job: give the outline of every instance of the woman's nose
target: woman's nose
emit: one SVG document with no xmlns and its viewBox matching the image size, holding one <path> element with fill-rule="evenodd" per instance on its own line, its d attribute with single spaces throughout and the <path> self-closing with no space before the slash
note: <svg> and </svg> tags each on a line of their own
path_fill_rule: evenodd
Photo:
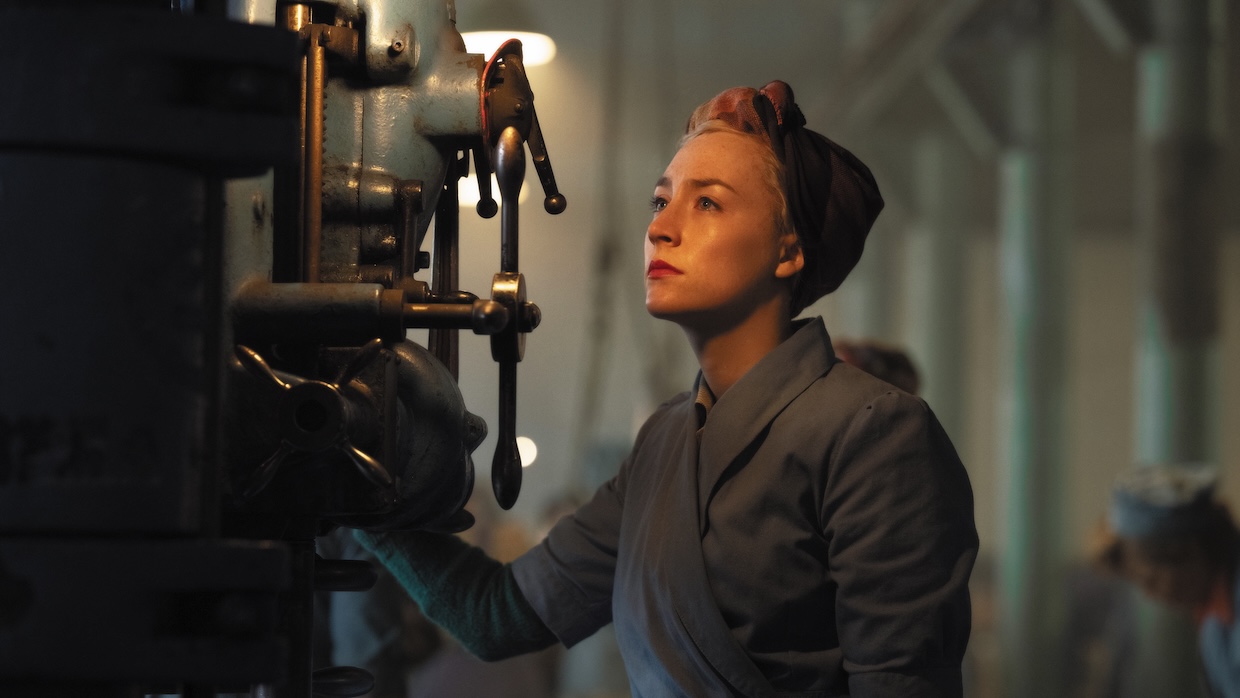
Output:
<svg viewBox="0 0 1240 698">
<path fill-rule="evenodd" d="M 654 215 L 648 227 L 648 239 L 651 243 L 678 244 L 679 240 L 679 227 L 670 205 Z"/>
</svg>

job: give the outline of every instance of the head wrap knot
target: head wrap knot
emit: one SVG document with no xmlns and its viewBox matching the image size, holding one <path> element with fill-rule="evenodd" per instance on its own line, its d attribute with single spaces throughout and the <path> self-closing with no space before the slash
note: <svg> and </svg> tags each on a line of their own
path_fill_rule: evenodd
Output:
<svg viewBox="0 0 1240 698">
<path fill-rule="evenodd" d="M 869 230 L 884 204 L 875 181 L 868 168 L 850 152 L 818 133 L 804 127 L 806 119 L 795 102 L 792 87 L 781 81 L 774 81 L 759 89 L 739 87 L 726 90 L 696 109 L 688 121 L 687 132 L 691 132 L 705 121 L 720 120 L 738 130 L 766 137 L 777 158 L 783 163 L 785 174 L 784 186 L 792 221 L 804 252 L 805 265 L 798 277 L 793 299 L 794 314 L 837 288 L 860 259 Z"/>
</svg>

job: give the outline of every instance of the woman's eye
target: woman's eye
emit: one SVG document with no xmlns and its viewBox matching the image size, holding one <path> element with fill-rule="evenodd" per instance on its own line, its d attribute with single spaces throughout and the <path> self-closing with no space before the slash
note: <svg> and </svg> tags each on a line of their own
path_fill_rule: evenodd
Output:
<svg viewBox="0 0 1240 698">
<path fill-rule="evenodd" d="M 650 201 L 650 207 L 651 211 L 656 213 L 661 211 L 666 208 L 667 202 L 663 197 L 655 196 Z"/>
<path fill-rule="evenodd" d="M 718 204 L 711 199 L 707 197 L 701 197 L 699 200 L 699 207 L 705 210 L 718 209 Z"/>
</svg>

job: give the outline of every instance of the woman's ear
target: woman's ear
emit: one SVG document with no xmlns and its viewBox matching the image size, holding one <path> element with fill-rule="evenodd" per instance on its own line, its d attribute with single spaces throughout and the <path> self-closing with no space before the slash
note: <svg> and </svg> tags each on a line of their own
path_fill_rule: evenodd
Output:
<svg viewBox="0 0 1240 698">
<path fill-rule="evenodd" d="M 776 269 L 776 277 L 781 279 L 793 277 L 804 268 L 804 256 L 802 246 L 795 232 L 790 232 L 781 237 L 779 263 Z"/>
</svg>

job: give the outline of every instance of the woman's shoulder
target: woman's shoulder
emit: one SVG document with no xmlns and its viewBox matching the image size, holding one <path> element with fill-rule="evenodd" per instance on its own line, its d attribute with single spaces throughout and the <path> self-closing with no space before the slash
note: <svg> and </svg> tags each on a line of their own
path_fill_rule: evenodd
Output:
<svg viewBox="0 0 1240 698">
<path fill-rule="evenodd" d="M 659 405 L 649 419 L 653 419 L 661 414 L 681 408 L 687 403 L 691 402 L 692 396 L 691 391 L 686 390 L 671 397 Z"/>
<path fill-rule="evenodd" d="M 826 400 L 850 413 L 873 405 L 876 401 L 885 403 L 913 405 L 925 405 L 923 400 L 848 363 L 837 360 L 826 374 L 819 378 L 807 392 L 812 399 Z"/>
<path fill-rule="evenodd" d="M 646 419 L 638 433 L 637 441 L 639 445 L 651 432 L 664 430 L 682 422 L 693 408 L 693 397 L 691 391 L 685 391 L 670 398 L 659 405 Z"/>
<path fill-rule="evenodd" d="M 834 442 L 839 439 L 850 440 L 859 437 L 867 441 L 876 435 L 890 433 L 897 424 L 904 430 L 926 433 L 939 430 L 937 419 L 927 403 L 921 398 L 883 381 L 847 363 L 838 362 L 803 393 L 798 398 L 789 411 L 794 416 L 791 423 L 803 426 L 806 419 L 813 423 L 821 439 Z"/>
</svg>

